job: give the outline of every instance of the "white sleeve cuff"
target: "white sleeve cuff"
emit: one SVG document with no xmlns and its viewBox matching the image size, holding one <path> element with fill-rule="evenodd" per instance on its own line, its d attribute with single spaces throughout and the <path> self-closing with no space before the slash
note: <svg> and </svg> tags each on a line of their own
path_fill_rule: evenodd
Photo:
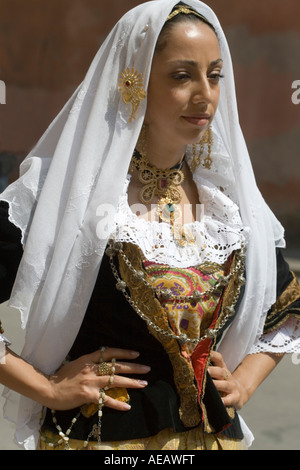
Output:
<svg viewBox="0 0 300 470">
<path fill-rule="evenodd" d="M 293 353 L 300 353 L 300 318 L 291 316 L 279 327 L 275 330 L 271 332 L 261 335 L 256 341 L 250 350 L 249 354 L 254 354 L 262 352 L 272 353 L 276 354 Z"/>
<path fill-rule="evenodd" d="M 6 363 L 5 362 L 6 346 L 8 346 L 11 344 L 9 340 L 2 334 L 0 334 L 0 364 Z"/>
</svg>

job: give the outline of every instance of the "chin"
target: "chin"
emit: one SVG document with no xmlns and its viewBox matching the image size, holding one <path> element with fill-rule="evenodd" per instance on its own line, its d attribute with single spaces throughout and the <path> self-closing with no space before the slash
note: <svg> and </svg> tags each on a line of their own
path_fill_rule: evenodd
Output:
<svg viewBox="0 0 300 470">
<path fill-rule="evenodd" d="M 187 140 L 186 143 L 186 145 L 191 145 L 199 143 L 200 139 L 201 140 L 208 128 L 209 127 L 205 127 L 205 128 L 200 130 L 198 129 L 195 133 L 194 131 Z"/>
</svg>

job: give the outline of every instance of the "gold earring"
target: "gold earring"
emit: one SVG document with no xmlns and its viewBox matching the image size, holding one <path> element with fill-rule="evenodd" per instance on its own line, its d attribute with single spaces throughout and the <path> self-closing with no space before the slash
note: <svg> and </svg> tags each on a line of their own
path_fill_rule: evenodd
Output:
<svg viewBox="0 0 300 470">
<path fill-rule="evenodd" d="M 145 100 L 146 96 L 146 92 L 144 89 L 143 79 L 142 74 L 140 74 L 133 68 L 126 68 L 122 73 L 119 82 L 118 88 L 122 95 L 123 100 L 125 104 L 131 104 L 132 108 L 130 117 L 129 118 L 129 122 L 132 122 L 133 119 L 135 119 L 135 115 L 137 111 L 141 101 Z"/>
<path fill-rule="evenodd" d="M 207 152 L 206 156 L 203 161 L 202 166 L 207 169 L 211 169 L 213 161 L 211 154 L 213 143 L 213 135 L 211 127 L 209 127 L 201 139 L 198 144 L 193 144 L 192 147 L 193 152 L 193 156 L 191 164 L 191 171 L 193 172 L 200 166 L 202 157 L 204 153 L 206 144 L 207 146 Z M 200 149 L 197 155 L 197 146 L 200 145 Z"/>
</svg>

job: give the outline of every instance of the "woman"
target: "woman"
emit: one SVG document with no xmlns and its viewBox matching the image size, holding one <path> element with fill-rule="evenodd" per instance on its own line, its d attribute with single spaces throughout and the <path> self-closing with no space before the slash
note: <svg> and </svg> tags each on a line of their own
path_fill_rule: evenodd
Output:
<svg viewBox="0 0 300 470">
<path fill-rule="evenodd" d="M 8 349 L 0 373 L 2 383 L 21 394 L 16 438 L 25 448 L 58 449 L 240 449 L 247 445 L 247 428 L 236 413 L 247 401 L 280 359 L 268 334 L 258 336 L 283 324 L 293 333 L 299 308 L 299 288 L 277 249 L 284 246 L 282 228 L 266 206 L 256 186 L 246 147 L 238 122 L 232 69 L 226 41 L 216 16 L 206 5 L 194 0 L 179 4 L 173 0 L 161 0 L 143 4 L 128 13 L 115 27 L 99 51 L 83 83 L 22 165 L 22 177 L 2 194 L 2 199 L 10 204 L 10 219 L 20 230 L 24 250 L 9 304 L 20 310 L 27 335 L 21 360 Z M 47 409 L 39 432 L 41 404 Z"/>
</svg>

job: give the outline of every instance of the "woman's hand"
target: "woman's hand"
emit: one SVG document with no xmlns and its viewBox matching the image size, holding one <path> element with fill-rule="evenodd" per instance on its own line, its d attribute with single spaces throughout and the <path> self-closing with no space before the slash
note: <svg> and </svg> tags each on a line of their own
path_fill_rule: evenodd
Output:
<svg viewBox="0 0 300 470">
<path fill-rule="evenodd" d="M 212 378 L 214 383 L 222 398 L 222 400 L 225 406 L 231 406 L 238 410 L 243 406 L 245 391 L 241 385 L 228 370 L 221 354 L 213 350 L 211 357 L 212 366 L 208 367 L 208 371 Z"/>
<path fill-rule="evenodd" d="M 99 376 L 98 371 L 99 360 L 101 356 L 103 361 L 110 364 L 112 359 L 116 358 L 114 380 L 109 386 L 109 388 L 135 388 L 139 389 L 143 388 L 147 385 L 146 381 L 137 379 L 127 378 L 126 375 L 139 374 L 145 374 L 150 371 L 150 367 L 136 363 L 126 362 L 129 360 L 134 360 L 138 358 L 139 354 L 138 352 L 114 348 L 106 348 L 103 352 L 97 351 L 91 354 L 86 355 L 64 365 L 53 375 L 49 379 L 51 392 L 49 402 L 47 406 L 52 409 L 61 410 L 73 409 L 87 403 L 93 403 L 97 404 L 99 400 L 99 390 L 108 387 L 110 375 L 104 376 Z M 124 411 L 130 409 L 129 405 L 106 395 L 104 402 L 105 406 Z"/>
<path fill-rule="evenodd" d="M 221 396 L 225 406 L 232 406 L 239 410 L 244 406 L 254 393 L 258 387 L 265 379 L 282 359 L 283 355 L 267 353 L 260 353 L 247 355 L 231 375 L 228 370 L 221 354 L 217 352 L 213 352 L 211 358 L 212 366 L 209 367 L 209 372 L 213 380 L 215 385 Z"/>
</svg>

